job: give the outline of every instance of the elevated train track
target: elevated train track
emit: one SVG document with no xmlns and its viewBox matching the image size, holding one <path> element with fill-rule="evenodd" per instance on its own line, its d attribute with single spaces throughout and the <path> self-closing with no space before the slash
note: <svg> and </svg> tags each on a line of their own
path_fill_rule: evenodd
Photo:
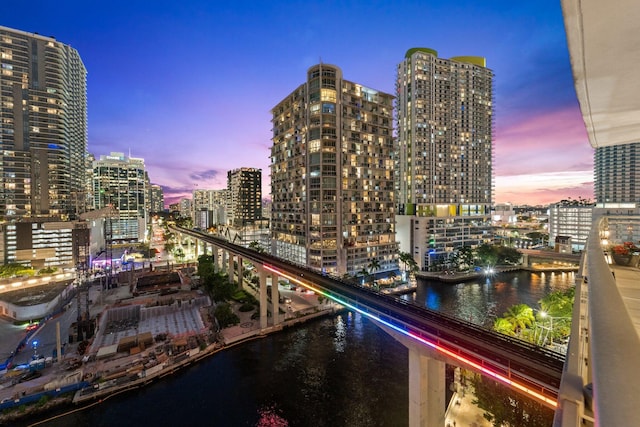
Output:
<svg viewBox="0 0 640 427">
<path fill-rule="evenodd" d="M 565 359 L 563 355 L 521 340 L 491 331 L 474 324 L 356 284 L 334 277 L 322 274 L 303 266 L 266 254 L 254 251 L 202 232 L 177 227 L 173 227 L 176 231 L 228 250 L 260 265 L 267 270 L 290 279 L 335 301 L 363 313 L 441 353 L 452 363 L 468 367 L 508 384 L 517 390 L 538 399 L 551 408 L 555 407 Z"/>
</svg>

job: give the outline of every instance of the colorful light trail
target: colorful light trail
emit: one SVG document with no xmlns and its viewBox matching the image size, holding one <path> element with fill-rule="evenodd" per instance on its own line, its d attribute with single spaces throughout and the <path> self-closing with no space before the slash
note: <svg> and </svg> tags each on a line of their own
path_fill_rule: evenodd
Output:
<svg viewBox="0 0 640 427">
<path fill-rule="evenodd" d="M 476 370 L 528 395 L 548 406 L 554 409 L 557 407 L 557 401 L 542 394 L 520 383 L 484 366 L 441 345 L 416 334 L 402 327 L 389 322 L 370 312 L 365 311 L 354 305 L 322 290 L 296 277 L 275 268 L 269 265 L 263 264 L 263 268 L 317 293 L 357 312 L 433 349 Z"/>
</svg>

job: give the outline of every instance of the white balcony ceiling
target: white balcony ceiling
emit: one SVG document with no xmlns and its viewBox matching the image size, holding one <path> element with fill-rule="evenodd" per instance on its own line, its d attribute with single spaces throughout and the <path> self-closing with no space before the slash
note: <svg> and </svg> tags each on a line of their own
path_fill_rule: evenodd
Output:
<svg viewBox="0 0 640 427">
<path fill-rule="evenodd" d="M 569 50 L 576 91 L 585 124 L 588 132 L 590 143 L 594 148 L 627 143 L 640 142 L 640 0 L 561 0 Z"/>
</svg>

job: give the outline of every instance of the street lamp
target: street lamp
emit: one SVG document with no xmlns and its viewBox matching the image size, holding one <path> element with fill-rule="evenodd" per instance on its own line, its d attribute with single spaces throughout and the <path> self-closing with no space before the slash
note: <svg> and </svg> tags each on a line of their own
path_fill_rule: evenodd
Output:
<svg viewBox="0 0 640 427">
<path fill-rule="evenodd" d="M 35 339 L 32 343 L 32 347 L 34 351 L 33 357 L 32 358 L 33 360 L 37 360 L 38 358 L 37 351 L 38 341 L 36 340 Z"/>
<path fill-rule="evenodd" d="M 546 329 L 547 332 L 542 341 L 542 345 L 546 344 L 546 340 L 550 332 L 550 345 L 553 346 L 553 335 L 554 331 L 553 322 L 554 319 L 570 319 L 570 317 L 562 316 L 557 317 L 551 316 L 546 312 L 546 311 L 542 310 L 538 312 L 540 313 L 539 314 L 542 319 L 544 319 L 548 318 L 550 322 L 549 326 L 548 328 L 541 326 L 541 328 Z"/>
</svg>

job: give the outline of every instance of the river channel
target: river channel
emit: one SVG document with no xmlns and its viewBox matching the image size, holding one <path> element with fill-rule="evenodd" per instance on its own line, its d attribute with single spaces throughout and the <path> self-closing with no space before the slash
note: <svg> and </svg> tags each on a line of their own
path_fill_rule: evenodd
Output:
<svg viewBox="0 0 640 427">
<path fill-rule="evenodd" d="M 101 404 L 42 424 L 49 426 L 167 426 L 185 425 L 200 426 L 388 426 L 399 427 L 408 425 L 408 351 L 359 313 L 343 312 L 225 350 L 185 370 L 137 391 L 109 398 Z M 420 280 L 415 294 L 403 296 L 429 307 L 480 324 L 490 324 L 513 304 L 525 303 L 535 307 L 540 299 L 552 291 L 567 289 L 573 285 L 574 273 L 544 273 L 512 272 L 459 284 L 447 284 Z"/>
</svg>

